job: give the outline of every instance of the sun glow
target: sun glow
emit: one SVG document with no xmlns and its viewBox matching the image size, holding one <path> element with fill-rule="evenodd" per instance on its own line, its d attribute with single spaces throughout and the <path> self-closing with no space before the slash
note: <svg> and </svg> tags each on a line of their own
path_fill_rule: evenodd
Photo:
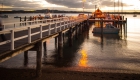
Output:
<svg viewBox="0 0 140 80">
<path fill-rule="evenodd" d="M 80 52 L 81 56 L 79 63 L 79 66 L 83 67 L 87 67 L 87 52 L 85 50 L 81 50 Z"/>
</svg>

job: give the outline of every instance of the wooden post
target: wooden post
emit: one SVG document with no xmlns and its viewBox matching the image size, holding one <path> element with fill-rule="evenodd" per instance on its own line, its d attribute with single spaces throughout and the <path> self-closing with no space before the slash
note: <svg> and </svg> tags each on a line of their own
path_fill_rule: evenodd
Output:
<svg viewBox="0 0 140 80">
<path fill-rule="evenodd" d="M 46 41 L 44 42 L 43 43 L 44 51 L 47 51 L 47 45 Z"/>
<path fill-rule="evenodd" d="M 102 18 L 100 23 L 101 27 L 101 35 L 103 35 L 103 20 Z"/>
<path fill-rule="evenodd" d="M 126 33 L 125 32 L 125 24 L 127 23 L 123 23 L 123 31 L 124 29 L 123 34 L 125 38 Z"/>
<path fill-rule="evenodd" d="M 49 24 L 49 28 L 48 35 L 52 34 L 51 33 L 51 24 Z"/>
<path fill-rule="evenodd" d="M 125 30 L 126 34 L 126 38 L 127 36 L 127 17 L 126 20 L 126 32 Z"/>
<path fill-rule="evenodd" d="M 86 20 L 86 26 L 85 26 L 87 31 L 88 29 L 89 31 L 89 20 L 90 19 Z"/>
<path fill-rule="evenodd" d="M 26 15 L 24 19 L 25 23 L 25 27 L 26 25 L 26 20 L 27 22 L 26 18 L 27 20 Z"/>
<path fill-rule="evenodd" d="M 117 28 L 121 27 L 119 25 L 119 20 L 118 18 L 117 24 Z"/>
<path fill-rule="evenodd" d="M 76 34 L 75 35 L 77 41 L 78 38 L 78 25 L 75 25 L 76 30 Z"/>
<path fill-rule="evenodd" d="M 69 27 L 68 22 L 69 24 L 69 19 L 67 17 L 67 29 Z"/>
<path fill-rule="evenodd" d="M 60 32 L 62 27 L 61 19 L 60 22 Z"/>
<path fill-rule="evenodd" d="M 22 18 L 20 16 L 20 22 L 22 22 Z M 22 24 L 23 23 L 20 23 L 20 27 Z"/>
<path fill-rule="evenodd" d="M 28 51 L 25 51 L 24 54 L 24 66 L 27 66 L 28 62 Z"/>
<path fill-rule="evenodd" d="M 63 44 L 65 41 L 65 33 L 63 33 Z"/>
<path fill-rule="evenodd" d="M 80 23 L 79 27 L 80 25 L 80 30 L 79 28 L 80 32 L 79 30 L 80 34 L 82 34 L 82 24 Z"/>
<path fill-rule="evenodd" d="M 57 48 L 58 38 L 58 36 L 56 36 L 55 39 L 55 48 Z"/>
<path fill-rule="evenodd" d="M 31 43 L 31 29 L 32 28 L 28 27 L 28 43 Z"/>
<path fill-rule="evenodd" d="M 84 28 L 83 30 L 84 23 L 82 21 L 81 26 L 81 33 L 82 35 Z"/>
<path fill-rule="evenodd" d="M 14 50 L 14 30 L 11 30 L 11 50 Z"/>
<path fill-rule="evenodd" d="M 55 22 L 55 29 L 54 27 L 56 33 L 57 31 L 57 22 Z"/>
<path fill-rule="evenodd" d="M 68 35 L 69 34 L 68 38 L 69 36 L 69 46 L 72 46 L 73 45 L 72 32 L 72 28 L 70 27 Z"/>
<path fill-rule="evenodd" d="M 119 26 L 121 33 L 121 37 L 122 35 L 122 31 L 123 33 L 122 28 L 122 21 L 119 21 L 119 25 L 121 26 Z"/>
<path fill-rule="evenodd" d="M 63 57 L 62 53 L 63 55 L 63 47 L 62 36 L 62 32 L 59 32 L 58 39 L 58 52 L 59 58 L 62 58 Z"/>
<path fill-rule="evenodd" d="M 42 25 L 40 25 L 40 38 L 42 38 Z"/>
<path fill-rule="evenodd" d="M 36 77 L 40 77 L 42 73 L 41 66 L 42 60 L 41 62 L 42 56 L 41 58 L 42 54 L 42 47 L 43 45 L 41 41 L 37 43 L 36 48 L 37 46 L 37 50 L 36 63 L 37 61 L 36 66 Z"/>
<path fill-rule="evenodd" d="M 20 16 L 20 22 L 22 22 L 22 18 Z"/>
<path fill-rule="evenodd" d="M 85 26 L 85 22 L 82 22 L 82 33 L 85 31 L 84 26 Z"/>
<path fill-rule="evenodd" d="M 14 24 L 14 28 L 16 28 L 16 24 Z"/>
</svg>

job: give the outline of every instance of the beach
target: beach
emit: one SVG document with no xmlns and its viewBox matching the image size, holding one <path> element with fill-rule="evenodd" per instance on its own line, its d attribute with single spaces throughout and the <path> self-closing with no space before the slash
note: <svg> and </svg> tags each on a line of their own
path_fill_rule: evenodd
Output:
<svg viewBox="0 0 140 80">
<path fill-rule="evenodd" d="M 28 69 L 30 68 L 24 69 L 19 69 L 15 68 L 17 69 L 0 68 L 1 73 L 0 74 L 0 80 L 140 80 L 140 73 L 135 73 L 127 71 L 119 71 L 119 72 L 115 70 L 111 70 L 105 71 L 107 70 L 102 71 L 100 70 L 96 70 L 92 71 L 92 70 L 89 72 L 81 70 L 83 71 L 80 71 L 64 70 L 64 67 L 63 69 L 59 68 L 53 68 L 55 69 L 50 68 L 46 68 L 42 69 L 42 73 L 40 77 L 36 77 L 36 70 L 34 69 Z M 86 67 L 85 70 L 87 69 Z"/>
</svg>

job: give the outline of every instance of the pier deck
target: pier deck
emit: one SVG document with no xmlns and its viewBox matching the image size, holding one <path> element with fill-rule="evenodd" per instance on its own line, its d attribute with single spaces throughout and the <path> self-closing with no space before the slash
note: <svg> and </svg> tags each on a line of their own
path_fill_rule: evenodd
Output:
<svg viewBox="0 0 140 80">
<path fill-rule="evenodd" d="M 4 60 L 2 60 L 5 56 L 9 56 L 8 55 L 12 57 L 16 53 L 18 54 L 27 50 L 34 47 L 37 42 L 41 40 L 45 40 L 51 37 L 53 37 L 59 34 L 59 32 L 62 32 L 66 30 L 69 30 L 69 28 L 74 26 L 82 22 L 88 18 L 84 17 L 78 17 L 75 19 L 69 19 L 68 17 L 64 17 L 62 18 L 52 19 L 42 20 L 42 23 L 38 23 L 40 22 L 39 20 L 36 24 L 36 21 L 32 21 L 32 23 L 33 24 L 29 25 L 27 24 L 31 23 L 31 21 L 22 22 L 19 24 L 23 24 L 25 25 L 26 23 L 26 26 L 22 26 L 22 27 L 15 26 L 15 22 L 13 28 L 6 28 L 6 25 L 4 25 L 5 29 L 4 31 L 0 31 L 0 34 L 5 34 L 5 35 L 7 39 L 6 41 L 2 41 L 0 38 L 0 60 L 1 58 L 0 62 Z"/>
</svg>

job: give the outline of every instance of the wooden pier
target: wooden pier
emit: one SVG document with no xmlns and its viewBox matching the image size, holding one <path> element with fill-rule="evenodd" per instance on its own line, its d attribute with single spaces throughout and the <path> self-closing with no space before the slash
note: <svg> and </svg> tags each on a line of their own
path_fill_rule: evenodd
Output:
<svg viewBox="0 0 140 80">
<path fill-rule="evenodd" d="M 78 17 L 74 18 L 64 17 L 60 17 L 62 18 L 47 19 L 32 21 L 19 22 L 15 23 L 9 23 L 2 26 L 4 26 L 4 30 L 2 31 L 0 31 L 0 34 L 5 34 L 5 35 L 7 39 L 8 40 L 4 41 L 0 40 L 0 62 L 2 62 L 23 52 L 24 52 L 24 58 L 27 63 L 28 56 L 28 52 L 29 50 L 33 50 L 37 51 L 36 72 L 36 76 L 40 76 L 41 74 L 41 59 L 42 53 L 43 47 L 45 52 L 46 50 L 46 40 L 50 38 L 54 38 L 55 40 L 55 44 L 57 48 L 58 46 L 58 53 L 62 58 L 61 54 L 63 53 L 62 48 L 63 50 L 63 34 L 66 32 L 70 33 L 69 34 L 69 45 L 72 46 L 72 40 L 74 36 L 74 31 L 76 36 L 82 32 L 83 31 L 87 29 L 88 25 L 87 20 L 89 18 L 85 17 Z M 6 25 L 13 25 L 13 27 L 10 26 L 10 27 Z M 85 26 L 86 24 L 86 28 Z M 20 25 L 21 24 L 23 25 Z"/>
<path fill-rule="evenodd" d="M 89 29 L 89 23 L 93 23 L 96 21 L 100 22 L 102 28 L 104 22 L 113 22 L 113 24 L 117 27 L 121 29 L 121 35 L 123 31 L 127 36 L 127 17 L 126 20 L 112 20 L 94 19 L 90 19 L 87 17 L 74 17 L 76 18 L 68 17 L 62 17 L 60 18 L 47 19 L 30 21 L 25 21 L 13 23 L 8 23 L 3 25 L 5 30 L 1 31 L 0 30 L 0 34 L 5 34 L 5 35 L 7 39 L 6 41 L 2 41 L 0 38 L 0 62 L 2 62 L 23 52 L 24 52 L 24 56 L 25 62 L 28 62 L 28 51 L 33 50 L 37 52 L 36 63 L 36 76 L 40 76 L 41 74 L 41 57 L 43 52 L 47 51 L 47 45 L 46 40 L 50 38 L 54 38 L 55 40 L 54 46 L 58 49 L 58 54 L 61 59 L 64 56 L 62 55 L 63 51 L 64 35 L 67 31 L 68 35 L 69 46 L 73 46 L 73 40 L 74 36 L 77 40 L 79 34 L 82 34 L 82 32 Z M 26 63 L 25 64 L 26 66 Z"/>
</svg>

